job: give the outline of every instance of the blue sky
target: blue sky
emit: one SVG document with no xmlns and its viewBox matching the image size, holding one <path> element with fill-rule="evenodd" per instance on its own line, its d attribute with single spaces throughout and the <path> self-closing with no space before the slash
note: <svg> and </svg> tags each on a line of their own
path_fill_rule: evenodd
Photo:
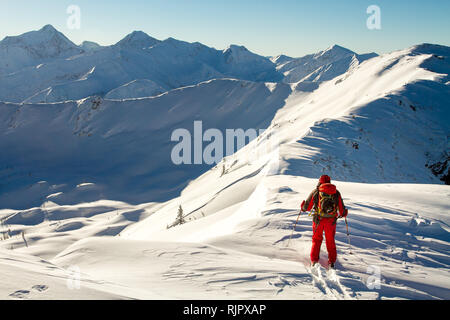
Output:
<svg viewBox="0 0 450 320">
<path fill-rule="evenodd" d="M 224 50 L 230 44 L 244 45 L 251 50 L 262 55 L 272 55 L 285 54 L 296 57 L 324 49 L 333 44 L 338 44 L 360 53 L 371 52 L 383 53 L 425 42 L 450 45 L 450 0 L 433 0 L 427 1 L 407 0 L 319 0 L 315 1 L 287 0 L 123 0 L 41 0 L 37 1 L 21 0 L 1 0 L 0 5 L 0 40 L 9 35 L 16 35 L 29 31 L 38 29 L 47 24 L 52 24 L 77 44 L 85 40 L 94 41 L 104 45 L 115 43 L 132 31 L 141 30 L 158 39 L 171 37 L 191 42 L 198 41 L 206 45 Z M 366 12 L 367 7 L 374 4 L 381 8 L 381 30 L 370 30 L 365 26 L 369 16 Z M 66 11 L 71 4 L 81 7 L 81 30 L 70 30 L 66 23 L 69 16 Z"/>
</svg>

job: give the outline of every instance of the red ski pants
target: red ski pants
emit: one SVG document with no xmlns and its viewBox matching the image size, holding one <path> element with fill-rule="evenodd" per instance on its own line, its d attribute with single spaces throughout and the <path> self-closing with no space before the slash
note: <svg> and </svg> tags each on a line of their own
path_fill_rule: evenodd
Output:
<svg viewBox="0 0 450 320">
<path fill-rule="evenodd" d="M 310 257 L 312 262 L 319 262 L 320 249 L 323 239 L 323 232 L 325 232 L 326 243 L 328 254 L 328 263 L 335 263 L 337 258 L 337 254 L 335 240 L 336 227 L 335 218 L 322 218 L 318 224 L 313 223 L 313 231 L 312 244 L 311 255 Z"/>
</svg>

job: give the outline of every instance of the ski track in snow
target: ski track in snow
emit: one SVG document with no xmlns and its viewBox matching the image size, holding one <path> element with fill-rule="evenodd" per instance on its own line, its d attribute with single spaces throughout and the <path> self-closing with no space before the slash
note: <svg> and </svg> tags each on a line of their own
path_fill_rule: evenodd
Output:
<svg viewBox="0 0 450 320">
<path fill-rule="evenodd" d="M 343 287 L 340 283 L 339 279 L 335 271 L 330 270 L 326 271 L 324 276 L 323 270 L 319 267 L 320 268 L 313 267 L 307 268 L 313 279 L 313 284 L 321 291 L 328 296 L 334 296 L 338 300 L 347 299 L 351 299 L 350 295 L 347 293 L 347 289 Z"/>
</svg>

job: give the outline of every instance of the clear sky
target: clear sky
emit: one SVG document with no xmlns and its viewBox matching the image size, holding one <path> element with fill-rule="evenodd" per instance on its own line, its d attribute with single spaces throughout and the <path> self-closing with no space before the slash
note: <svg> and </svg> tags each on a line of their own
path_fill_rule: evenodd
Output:
<svg viewBox="0 0 450 320">
<path fill-rule="evenodd" d="M 268 56 L 284 54 L 296 57 L 324 49 L 333 44 L 338 44 L 359 53 L 370 52 L 384 53 L 425 42 L 450 45 L 450 0 L 319 0 L 313 1 L 291 0 L 116 0 L 0 0 L 0 40 L 9 35 L 16 35 L 29 31 L 38 29 L 47 24 L 51 24 L 77 44 L 85 40 L 94 41 L 104 45 L 113 44 L 132 31 L 141 30 L 158 39 L 164 39 L 171 37 L 191 42 L 197 41 L 222 50 L 232 44 L 243 45 L 254 52 Z M 381 30 L 368 30 L 366 23 L 370 15 L 365 12 L 370 5 L 378 5 L 381 10 Z M 67 28 L 67 9 L 70 5 L 78 5 L 81 11 L 81 27 L 78 31 Z"/>
</svg>

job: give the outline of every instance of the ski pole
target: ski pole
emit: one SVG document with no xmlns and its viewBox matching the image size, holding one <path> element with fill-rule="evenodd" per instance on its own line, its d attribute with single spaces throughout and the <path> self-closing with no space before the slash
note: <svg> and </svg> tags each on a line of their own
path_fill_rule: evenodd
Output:
<svg viewBox="0 0 450 320">
<path fill-rule="evenodd" d="M 345 217 L 346 228 L 347 232 L 348 244 L 349 244 L 350 254 L 352 254 L 351 249 L 350 236 L 348 224 L 347 219 L 347 217 Z"/>
<path fill-rule="evenodd" d="M 305 201 L 303 201 L 301 207 L 300 211 L 295 224 L 294 226 L 288 242 L 287 247 L 289 247 L 291 239 L 295 230 L 296 226 L 298 223 L 302 210 L 303 204 L 304 206 Z"/>
</svg>

